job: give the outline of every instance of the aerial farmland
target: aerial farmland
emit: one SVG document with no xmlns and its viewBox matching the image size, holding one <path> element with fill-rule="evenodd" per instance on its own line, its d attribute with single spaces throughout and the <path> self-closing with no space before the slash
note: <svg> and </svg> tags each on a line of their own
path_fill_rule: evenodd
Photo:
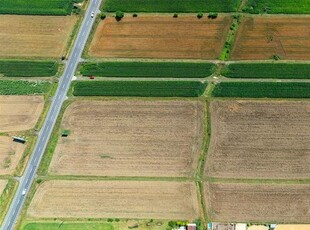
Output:
<svg viewBox="0 0 310 230">
<path fill-rule="evenodd" d="M 257 228 L 278 230 L 283 223 L 290 230 L 310 227 L 310 197 L 310 55 L 310 30 L 309 5 L 307 1 L 227 0 L 220 1 L 184 0 L 68 0 L 16 1 L 2 0 L 0 7 L 0 140 L 0 229 L 39 230 L 95 230 L 162 230 L 185 229 L 205 230 L 238 229 L 237 223 L 246 230 Z"/>
</svg>

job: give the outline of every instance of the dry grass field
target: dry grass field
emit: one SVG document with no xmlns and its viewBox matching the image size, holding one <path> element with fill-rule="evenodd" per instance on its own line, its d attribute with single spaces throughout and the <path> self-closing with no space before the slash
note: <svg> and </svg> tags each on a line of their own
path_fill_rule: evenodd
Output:
<svg viewBox="0 0 310 230">
<path fill-rule="evenodd" d="M 305 225 L 304 223 L 304 225 L 300 224 L 295 224 L 297 225 L 277 225 L 275 229 L 276 230 L 310 230 L 310 224 Z"/>
<path fill-rule="evenodd" d="M 310 28 L 310 17 L 299 18 L 289 17 L 278 17 L 258 17 L 244 18 L 241 24 L 232 53 L 232 59 L 237 60 L 245 60 L 268 59 L 272 58 L 273 55 L 277 55 L 281 57 L 281 59 L 298 60 L 310 60 L 310 44 L 309 40 Z"/>
<path fill-rule="evenodd" d="M 14 171 L 25 149 L 26 145 L 20 143 L 14 142 L 13 142 L 11 137 L 1 136 L 0 137 L 0 175 L 5 175 L 12 174 Z"/>
<path fill-rule="evenodd" d="M 6 180 L 0 180 L 0 197 L 3 192 L 6 186 L 8 181 Z"/>
<path fill-rule="evenodd" d="M 137 218 L 146 219 L 150 218 L 157 219 L 194 219 L 199 217 L 197 196 L 194 183 L 190 182 L 162 182 L 156 181 L 152 182 L 142 181 L 48 181 L 40 185 L 30 205 L 27 215 L 31 218 Z"/>
<path fill-rule="evenodd" d="M 310 141 L 310 101 L 243 100 L 216 100 L 211 102 L 211 119 L 212 123 L 211 128 L 212 132 L 206 167 L 206 176 L 210 177 L 227 178 L 255 178 L 278 179 L 306 179 L 310 177 Z"/>
<path fill-rule="evenodd" d="M 209 216 L 212 221 L 231 222 L 262 222 L 303 223 L 309 222 L 310 204 L 310 185 L 294 184 L 289 185 L 281 184 L 263 184 L 211 183 L 205 183 L 205 195 Z"/>
<path fill-rule="evenodd" d="M 205 17 L 197 20 L 196 15 L 188 16 L 179 16 L 177 19 L 170 16 L 150 16 L 140 16 L 136 18 L 125 16 L 122 20 L 118 22 L 113 18 L 110 17 L 100 22 L 89 50 L 89 55 L 95 57 L 135 58 L 171 58 L 206 59 L 217 59 L 222 49 L 232 20 L 228 17 L 220 17 L 212 20 Z"/>
<path fill-rule="evenodd" d="M 82 100 L 73 102 L 66 111 L 62 123 L 62 129 L 71 131 L 70 136 L 59 139 L 49 171 L 53 174 L 64 175 L 122 176 L 188 177 L 193 175 L 198 162 L 198 158 L 202 150 L 204 110 L 204 103 L 200 101 L 186 100 L 182 101 L 178 100 L 104 100 L 97 101 Z"/>
<path fill-rule="evenodd" d="M 60 57 L 64 52 L 70 35 L 77 18 L 73 16 L 31 16 L 9 15 L 0 15 L 0 57 L 54 57 L 52 58 Z"/>
<path fill-rule="evenodd" d="M 43 96 L 0 96 L 0 132 L 8 132 L 28 130 L 33 128 L 37 122 L 43 110 L 44 104 L 44 100 Z"/>
</svg>

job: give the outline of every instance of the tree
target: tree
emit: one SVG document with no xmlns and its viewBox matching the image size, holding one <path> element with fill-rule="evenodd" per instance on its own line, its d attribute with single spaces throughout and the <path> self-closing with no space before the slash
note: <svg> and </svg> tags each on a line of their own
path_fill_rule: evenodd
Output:
<svg viewBox="0 0 310 230">
<path fill-rule="evenodd" d="M 105 13 L 101 13 L 100 16 L 101 20 L 104 20 L 106 18 L 106 14 Z"/>
<path fill-rule="evenodd" d="M 197 14 L 197 18 L 199 19 L 203 17 L 203 12 L 202 14 L 201 12 Z"/>
<path fill-rule="evenodd" d="M 175 12 L 173 15 L 174 18 L 177 18 L 178 16 L 177 12 L 176 14 Z"/>
<path fill-rule="evenodd" d="M 119 21 L 124 17 L 124 12 L 120 11 L 116 11 L 115 16 L 116 20 Z"/>
</svg>

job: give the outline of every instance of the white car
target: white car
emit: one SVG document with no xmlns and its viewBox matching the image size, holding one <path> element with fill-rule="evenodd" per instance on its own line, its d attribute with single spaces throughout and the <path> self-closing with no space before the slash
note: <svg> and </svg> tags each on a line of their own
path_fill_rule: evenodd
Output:
<svg viewBox="0 0 310 230">
<path fill-rule="evenodd" d="M 91 12 L 91 16 L 93 19 L 94 15 L 94 12 Z"/>
<path fill-rule="evenodd" d="M 23 197 L 26 193 L 26 189 L 23 189 L 22 194 Z"/>
</svg>

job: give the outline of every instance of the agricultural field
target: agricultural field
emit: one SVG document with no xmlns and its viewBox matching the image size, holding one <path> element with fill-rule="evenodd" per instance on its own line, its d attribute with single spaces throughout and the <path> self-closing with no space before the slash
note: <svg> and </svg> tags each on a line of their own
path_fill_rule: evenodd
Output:
<svg viewBox="0 0 310 230">
<path fill-rule="evenodd" d="M 193 177 L 202 149 L 204 113 L 204 102 L 195 100 L 91 100 L 74 101 L 66 110 L 62 121 L 61 130 L 70 130 L 69 137 L 60 137 L 55 152 L 49 171 L 51 174 L 64 175 L 120 176 L 173 177 Z"/>
<path fill-rule="evenodd" d="M 58 71 L 59 66 L 58 62 L 54 61 L 41 61 L 19 60 L 0 60 L 0 76 L 2 75 L 6 77 L 47 77 L 56 75 Z"/>
<path fill-rule="evenodd" d="M 211 113 L 211 142 L 209 147 L 206 165 L 206 173 L 207 177 L 226 178 L 265 179 L 306 179 L 310 178 L 310 167 L 309 149 L 310 129 L 309 125 L 310 119 L 310 101 L 256 100 L 213 100 L 210 107 Z"/>
<path fill-rule="evenodd" d="M 197 19 L 196 15 L 186 16 L 180 16 L 174 19 L 172 16 L 146 15 L 142 15 L 138 17 L 125 16 L 121 21 L 116 21 L 114 17 L 109 17 L 99 23 L 90 46 L 88 53 L 91 57 L 114 58 L 144 58 L 175 59 L 217 59 L 220 55 L 222 49 L 232 20 L 229 16 L 222 16 L 215 19 L 209 19 L 205 17 Z"/>
<path fill-rule="evenodd" d="M 39 118 L 39 117 L 43 110 L 44 104 L 44 100 L 43 96 L 0 96 L 0 132 L 4 132 L 21 131 L 30 129 L 34 127 Z"/>
<path fill-rule="evenodd" d="M 212 94 L 213 97 L 227 97 L 248 98 L 310 98 L 310 82 L 221 82 L 216 84 Z"/>
<path fill-rule="evenodd" d="M 308 0 L 271 0 L 273 1 L 267 0 L 249 0 L 246 6 L 243 11 L 251 13 L 256 13 L 256 14 L 261 13 L 278 14 L 276 13 L 289 14 L 306 14 L 310 13 L 310 1 Z"/>
<path fill-rule="evenodd" d="M 214 72 L 216 66 L 212 63 L 182 62 L 102 62 L 96 63 L 90 62 L 86 62 L 81 65 L 80 72 L 82 75 L 87 76 L 93 75 L 101 77 L 155 77 L 178 78 L 201 78 L 209 76 Z"/>
<path fill-rule="evenodd" d="M 39 0 L 14 0 L 16 1 L 8 0 L 1 0 L 0 3 L 0 14 L 13 14 L 36 15 L 66 15 L 71 14 L 74 2 L 81 2 L 81 0 L 43 0 L 37 1 Z"/>
<path fill-rule="evenodd" d="M 222 73 L 225 77 L 234 78 L 256 78 L 285 79 L 310 79 L 310 64 L 290 63 L 234 63 L 227 66 Z"/>
<path fill-rule="evenodd" d="M 25 95 L 42 94 L 46 93 L 50 90 L 51 86 L 52 86 L 50 82 L 46 81 L 36 81 L 8 80 L 1 80 L 0 83 L 0 95 Z"/>
<path fill-rule="evenodd" d="M 36 58 L 58 58 L 65 54 L 66 46 L 74 25 L 78 18 L 74 16 L 31 16 L 9 15 L 0 15 L 0 32 L 1 30 L 0 39 L 1 41 L 0 46 L 1 52 L 0 57 L 3 58 L 17 57 Z"/>
<path fill-rule="evenodd" d="M 13 142 L 11 137 L 5 136 L 0 136 L 0 175 L 12 175 L 14 172 L 25 150 L 26 146 L 23 144 L 15 142 Z M 0 195 L 1 193 L 1 183 L 0 185 Z"/>
<path fill-rule="evenodd" d="M 199 215 L 198 201 L 194 182 L 184 182 L 136 181 L 72 181 L 52 180 L 45 182 L 39 186 L 29 207 L 27 213 L 27 218 L 83 218 L 87 217 L 96 218 L 125 218 L 148 219 L 196 219 Z"/>
<path fill-rule="evenodd" d="M 234 183 L 211 183 L 207 182 L 205 185 L 205 197 L 208 209 L 209 216 L 212 221 L 231 222 L 243 222 L 247 223 L 252 222 L 259 222 L 263 223 L 270 222 L 275 223 L 279 222 L 284 223 L 308 223 L 309 219 L 309 198 L 310 184 L 256 184 Z"/>
<path fill-rule="evenodd" d="M 126 12 L 173 12 L 171 13 L 178 12 L 203 12 L 201 11 L 229 12 L 236 11 L 240 3 L 240 0 L 223 0 L 220 2 L 216 0 L 173 0 L 169 1 L 163 0 L 106 0 L 103 4 L 103 10 L 111 12 L 119 10 Z"/>
<path fill-rule="evenodd" d="M 8 181 L 6 180 L 0 180 L 0 197 L 3 192 L 6 186 Z"/>
<path fill-rule="evenodd" d="M 77 81 L 73 83 L 73 95 L 76 96 L 128 96 L 151 97 L 197 97 L 202 95 L 206 89 L 207 83 L 203 83 L 199 81 L 129 81 L 120 81 L 114 80 L 112 81 Z"/>
<path fill-rule="evenodd" d="M 306 224 L 302 225 L 303 224 L 299 225 L 301 224 L 290 225 L 288 224 L 286 225 L 280 224 L 276 226 L 275 230 L 310 230 L 310 224 Z"/>
<path fill-rule="evenodd" d="M 278 16 L 266 17 L 256 16 L 254 17 L 247 17 L 242 19 L 241 23 L 232 52 L 231 58 L 234 60 L 257 60 L 272 59 L 299 60 L 310 60 L 310 45 L 309 41 L 310 23 L 310 17 L 296 17 Z"/>
</svg>

